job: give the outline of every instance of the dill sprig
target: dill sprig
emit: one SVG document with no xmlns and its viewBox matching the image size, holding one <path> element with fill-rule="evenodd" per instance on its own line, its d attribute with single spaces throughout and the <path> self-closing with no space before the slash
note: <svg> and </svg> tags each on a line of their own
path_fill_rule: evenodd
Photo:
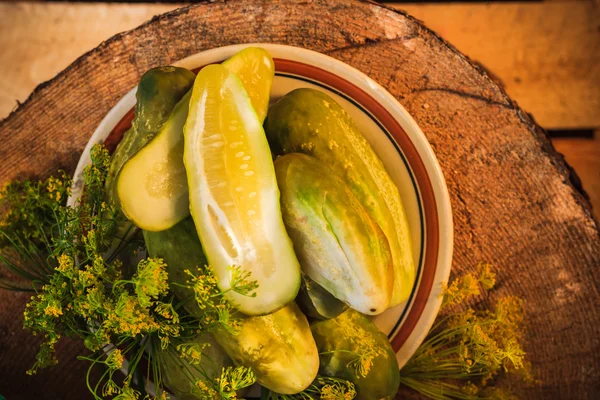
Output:
<svg viewBox="0 0 600 400">
<path fill-rule="evenodd" d="M 163 260 L 158 258 L 146 258 L 132 264 L 138 250 L 135 233 L 116 205 L 106 199 L 105 184 L 111 156 L 101 144 L 91 149 L 92 163 L 83 172 L 84 188 L 82 195 L 73 207 L 65 205 L 72 181 L 65 175 L 36 182 L 26 181 L 7 185 L 2 192 L 1 204 L 5 211 L 0 227 L 0 262 L 10 274 L 22 277 L 18 283 L 11 279 L 0 280 L 1 287 L 17 290 L 31 290 L 35 292 L 24 310 L 24 327 L 33 333 L 44 337 L 34 364 L 28 373 L 33 374 L 39 369 L 56 364 L 55 345 L 64 336 L 82 339 L 92 355 L 78 357 L 90 363 L 87 375 L 87 386 L 95 399 L 112 396 L 116 399 L 150 398 L 145 392 L 144 379 L 152 381 L 156 389 L 156 399 L 166 398 L 160 364 L 161 355 L 168 349 L 210 328 L 210 324 L 180 313 L 183 307 L 169 291 L 167 268 Z M 191 278 L 193 289 L 197 290 L 197 299 L 211 322 L 216 319 L 220 326 L 236 331 L 233 305 L 224 299 L 224 293 L 219 290 L 211 272 Z M 235 390 L 256 380 L 249 368 L 226 370 L 209 380 L 203 376 L 208 388 L 223 396 L 234 398 Z M 231 268 L 235 284 L 231 290 L 251 296 L 257 284 L 238 268 Z M 112 376 L 119 370 L 126 371 L 122 386 L 116 383 Z M 92 382 L 92 370 L 101 369 L 100 379 Z M 188 346 L 187 354 L 201 359 L 202 348 L 197 355 Z M 202 290 L 210 294 L 208 298 L 201 297 Z M 180 353 L 186 353 L 183 345 Z"/>
<path fill-rule="evenodd" d="M 343 379 L 332 377 L 318 376 L 308 388 L 298 394 L 290 395 L 279 394 L 263 388 L 261 399 L 270 400 L 350 400 L 355 398 L 357 394 L 354 384 Z"/>
<path fill-rule="evenodd" d="M 184 270 L 190 279 L 182 286 L 193 291 L 196 302 L 202 314 L 200 321 L 200 327 L 206 331 L 213 331 L 222 328 L 233 334 L 237 334 L 241 328 L 241 320 L 235 316 L 238 314 L 234 304 L 226 297 L 229 292 L 234 292 L 246 296 L 255 297 L 258 286 L 257 281 L 250 281 L 250 272 L 243 271 L 239 266 L 229 266 L 231 287 L 225 291 L 220 289 L 213 269 L 209 265 L 202 268 L 198 268 L 195 274 L 188 270 Z"/>
<path fill-rule="evenodd" d="M 401 370 L 401 383 L 417 391 L 430 398 L 438 400 L 463 399 L 510 398 L 509 394 L 487 386 L 501 372 L 518 373 L 528 381 L 532 380 L 524 361 L 525 354 L 520 343 L 522 338 L 521 326 L 524 318 L 523 302 L 519 298 L 508 296 L 498 300 L 491 310 L 477 312 L 470 308 L 440 317 L 425 340 L 413 356 Z M 490 264 L 479 264 L 477 274 L 468 274 L 445 287 L 442 311 L 461 304 L 470 298 L 481 294 L 481 289 L 488 290 L 495 285 L 495 274 Z"/>
<path fill-rule="evenodd" d="M 3 212 L 2 219 L 0 223 L 0 264 L 5 267 L 6 275 L 0 278 L 0 288 L 22 291 L 33 291 L 47 281 L 48 275 L 52 273 L 54 266 L 47 261 L 51 238 L 57 222 L 57 210 L 62 207 L 70 193 L 71 179 L 63 172 L 59 170 L 59 178 L 51 177 L 43 181 L 17 181 L 7 184 L 0 193 L 0 208 Z"/>
</svg>

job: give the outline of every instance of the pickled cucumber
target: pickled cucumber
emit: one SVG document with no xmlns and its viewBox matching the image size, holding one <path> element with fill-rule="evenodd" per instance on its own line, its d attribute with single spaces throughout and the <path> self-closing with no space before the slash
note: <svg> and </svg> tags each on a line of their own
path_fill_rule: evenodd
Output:
<svg viewBox="0 0 600 400">
<path fill-rule="evenodd" d="M 192 86 L 196 75 L 185 68 L 167 66 L 150 69 L 143 75 L 138 85 L 136 96 L 135 114 L 131 127 L 125 134 L 112 156 L 106 183 L 107 192 L 112 201 L 119 202 L 114 189 L 117 176 L 126 162 L 152 139 L 167 119 L 175 106 Z"/>
<path fill-rule="evenodd" d="M 217 341 L 226 351 L 236 364 L 251 367 L 256 373 L 258 382 L 263 386 L 275 392 L 282 394 L 294 394 L 300 392 L 310 385 L 315 378 L 319 367 L 319 355 L 307 320 L 296 304 L 292 302 L 287 306 L 269 315 L 245 318 L 242 322 L 242 327 L 239 335 L 234 335 L 226 331 L 218 332 L 214 336 Z"/>
<path fill-rule="evenodd" d="M 342 378 L 355 383 L 358 395 L 355 400 L 378 400 L 393 397 L 398 391 L 400 380 L 399 369 L 395 353 L 391 346 L 386 335 L 380 331 L 368 318 L 352 309 L 349 309 L 336 318 L 311 323 L 311 329 L 320 354 L 320 368 L 318 372 L 322 375 Z"/>
<path fill-rule="evenodd" d="M 275 168 L 278 184 L 281 194 L 281 204 L 283 219 L 304 273 L 334 296 L 356 310 L 366 314 L 378 314 L 384 311 L 389 305 L 392 293 L 394 279 L 391 255 L 387 239 L 373 218 L 369 215 L 344 182 L 324 164 L 313 157 L 299 153 L 293 153 L 277 158 Z"/>
<path fill-rule="evenodd" d="M 410 234 L 403 206 L 398 190 L 385 169 L 382 163 L 345 110 L 329 96 L 317 90 L 304 88 L 292 91 L 271 106 L 264 126 L 272 151 L 278 155 L 294 152 L 300 152 L 313 156 L 325 164 L 345 182 L 356 197 L 380 226 L 389 241 L 394 265 L 394 289 L 390 306 L 396 305 L 407 299 L 412 289 L 415 278 L 415 267 L 412 254 Z"/>
<path fill-rule="evenodd" d="M 184 160 L 190 196 L 190 210 L 206 255 L 214 271 L 220 288 L 224 291 L 230 289 L 234 278 L 230 266 L 239 266 L 240 271 L 250 274 L 250 279 L 258 283 L 255 297 L 245 296 L 232 290 L 227 292 L 227 298 L 234 303 L 237 309 L 248 315 L 260 315 L 270 313 L 284 306 L 295 298 L 300 286 L 300 267 L 282 220 L 277 184 L 271 156 L 264 132 L 242 83 L 237 76 L 220 65 L 209 65 L 198 73 L 193 90 L 188 118 L 185 127 Z"/>
</svg>

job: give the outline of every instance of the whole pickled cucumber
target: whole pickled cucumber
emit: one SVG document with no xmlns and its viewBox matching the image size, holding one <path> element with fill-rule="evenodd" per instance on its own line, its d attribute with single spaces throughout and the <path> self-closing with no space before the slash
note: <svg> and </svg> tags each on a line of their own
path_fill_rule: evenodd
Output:
<svg viewBox="0 0 600 400">
<path fill-rule="evenodd" d="M 251 367 L 256 373 L 258 383 L 272 391 L 282 394 L 294 394 L 302 391 L 312 383 L 316 376 L 319 368 L 319 355 L 307 320 L 294 302 L 272 314 L 254 317 L 245 317 L 242 322 L 241 330 L 237 336 L 223 330 L 214 334 L 215 339 L 226 351 L 236 364 Z"/>
<path fill-rule="evenodd" d="M 391 398 L 397 393 L 400 382 L 399 369 L 396 356 L 386 335 L 381 332 L 368 318 L 352 309 L 349 309 L 336 318 L 312 323 L 311 329 L 321 355 L 319 373 L 322 375 L 342 378 L 355 383 L 358 395 L 355 400 L 375 400 Z M 370 357 L 371 361 L 370 370 L 363 377 L 356 362 L 359 355 Z"/>
<path fill-rule="evenodd" d="M 390 306 L 396 305 L 407 299 L 412 289 L 415 278 L 415 268 L 412 255 L 410 234 L 403 206 L 398 190 L 385 169 L 382 163 L 345 110 L 329 96 L 317 90 L 304 88 L 292 91 L 271 106 L 264 126 L 272 150 L 276 155 L 298 152 L 310 155 L 320 160 L 343 179 L 357 199 L 362 203 L 384 232 L 389 242 L 394 264 L 394 289 Z"/>
<path fill-rule="evenodd" d="M 199 364 L 192 364 L 185 359 L 180 357 L 180 352 L 173 345 L 169 345 L 166 350 L 159 350 L 158 359 L 162 378 L 165 385 L 179 400 L 204 400 L 203 395 L 198 395 L 194 389 L 196 380 L 199 380 L 211 388 L 215 378 L 220 376 L 222 369 L 233 365 L 231 360 L 210 334 L 202 334 L 188 342 L 182 344 L 191 344 L 199 346 L 203 349 L 201 358 Z"/>
<path fill-rule="evenodd" d="M 324 164 L 315 158 L 301 153 L 291 153 L 276 159 L 274 164 L 278 183 L 283 220 L 304 273 L 337 298 L 360 312 L 367 314 L 379 314 L 388 307 L 392 294 L 394 279 L 392 261 L 388 242 L 382 230 L 357 199 L 347 185 Z"/>
<path fill-rule="evenodd" d="M 114 185 L 118 174 L 126 161 L 141 149 L 155 135 L 166 120 L 177 103 L 192 87 L 195 77 L 194 73 L 184 68 L 168 66 L 150 69 L 142 77 L 137 88 L 135 114 L 131 128 L 127 131 L 113 154 L 106 182 L 107 193 L 113 201 L 118 202 L 117 196 L 114 192 Z"/>
<path fill-rule="evenodd" d="M 294 302 L 272 314 L 242 319 L 242 330 L 237 336 L 223 330 L 217 332 L 213 335 L 226 352 L 237 364 L 251 367 L 257 376 L 258 382 L 274 391 L 289 394 L 302 391 L 311 383 L 317 372 L 319 359 L 315 343 L 306 318 L 300 311 Z M 205 265 L 206 261 L 192 218 L 187 218 L 170 229 L 159 232 L 143 232 L 149 256 L 162 258 L 167 264 L 170 288 L 179 299 L 185 301 L 184 306 L 187 312 L 197 318 L 202 318 L 203 314 L 197 304 L 192 290 L 171 283 L 184 283 L 188 280 L 185 270 Z"/>
</svg>

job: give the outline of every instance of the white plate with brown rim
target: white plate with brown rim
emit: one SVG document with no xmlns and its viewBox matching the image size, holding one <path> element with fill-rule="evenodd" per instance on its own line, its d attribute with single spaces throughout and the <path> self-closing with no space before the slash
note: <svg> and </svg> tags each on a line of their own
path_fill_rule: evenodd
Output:
<svg viewBox="0 0 600 400">
<path fill-rule="evenodd" d="M 292 90 L 303 87 L 312 88 L 325 92 L 337 101 L 352 117 L 381 160 L 398 188 L 405 207 L 411 234 L 413 252 L 417 270 L 415 285 L 407 301 L 373 318 L 378 327 L 387 334 L 397 355 L 398 364 L 401 368 L 421 344 L 432 325 L 439 310 L 443 285 L 447 282 L 451 266 L 453 243 L 453 225 L 450 201 L 443 174 L 431 146 L 415 121 L 397 100 L 381 86 L 363 73 L 336 59 L 310 50 L 290 46 L 260 43 L 234 45 L 207 50 L 178 61 L 172 64 L 196 71 L 208 64 L 219 63 L 248 46 L 264 47 L 275 60 L 275 75 L 271 97 L 273 102 Z M 79 161 L 74 177 L 74 184 L 70 204 L 80 195 L 83 168 L 91 163 L 89 151 L 94 144 L 104 142 L 110 150 L 114 149 L 132 122 L 136 88 L 132 88 L 107 114 L 90 139 Z"/>
</svg>

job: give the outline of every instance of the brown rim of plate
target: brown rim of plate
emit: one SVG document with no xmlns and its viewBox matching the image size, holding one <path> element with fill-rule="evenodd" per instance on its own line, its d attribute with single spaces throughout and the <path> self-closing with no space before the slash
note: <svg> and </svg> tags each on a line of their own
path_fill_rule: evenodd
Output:
<svg viewBox="0 0 600 400">
<path fill-rule="evenodd" d="M 352 83 L 330 72 L 311 65 L 286 59 L 274 58 L 275 66 L 275 71 L 288 73 L 308 78 L 320 82 L 345 94 L 354 100 L 375 117 L 393 137 L 402 150 L 416 180 L 422 201 L 425 224 L 425 252 L 422 273 L 417 292 L 404 322 L 391 342 L 395 351 L 399 350 L 412 333 L 426 306 L 432 287 L 437 266 L 439 243 L 439 222 L 436 201 L 431 181 L 428 175 L 424 164 L 416 148 L 404 130 L 393 116 L 379 103 L 363 90 Z M 118 122 L 104 142 L 109 151 L 113 151 L 131 125 L 134 115 L 133 107 Z M 192 70 L 198 72 L 202 67 Z"/>
</svg>

